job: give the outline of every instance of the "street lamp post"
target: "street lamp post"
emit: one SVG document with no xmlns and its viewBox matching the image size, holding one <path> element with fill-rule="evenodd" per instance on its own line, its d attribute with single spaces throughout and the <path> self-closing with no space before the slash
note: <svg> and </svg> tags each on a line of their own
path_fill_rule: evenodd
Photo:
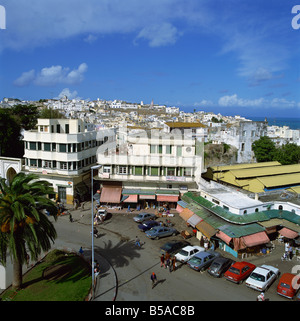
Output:
<svg viewBox="0 0 300 321">
<path fill-rule="evenodd" d="M 91 215 L 92 233 L 91 231 L 92 239 L 92 300 L 94 296 L 94 214 L 93 195 L 93 170 L 99 169 L 102 165 L 96 165 L 91 167 Z"/>
</svg>

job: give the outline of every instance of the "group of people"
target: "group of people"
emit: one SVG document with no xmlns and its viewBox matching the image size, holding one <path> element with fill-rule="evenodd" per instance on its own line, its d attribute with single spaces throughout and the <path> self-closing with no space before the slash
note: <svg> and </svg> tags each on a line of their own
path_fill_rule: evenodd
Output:
<svg viewBox="0 0 300 321">
<path fill-rule="evenodd" d="M 176 269 L 176 260 L 175 256 L 171 257 L 171 256 L 167 251 L 166 254 L 162 254 L 160 258 L 160 262 L 161 262 L 160 266 L 169 269 L 169 272 L 175 271 Z"/>
</svg>

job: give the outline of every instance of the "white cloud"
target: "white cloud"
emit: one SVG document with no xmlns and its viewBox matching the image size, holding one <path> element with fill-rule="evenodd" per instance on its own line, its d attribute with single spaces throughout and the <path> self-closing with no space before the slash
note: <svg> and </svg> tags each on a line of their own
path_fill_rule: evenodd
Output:
<svg viewBox="0 0 300 321">
<path fill-rule="evenodd" d="M 294 100 L 290 101 L 284 98 L 274 98 L 270 100 L 264 98 L 248 99 L 240 98 L 235 94 L 230 96 L 228 95 L 220 97 L 218 101 L 218 105 L 222 107 L 241 107 L 248 108 L 246 107 L 263 108 L 276 108 L 280 109 L 289 108 L 299 107 L 300 103 L 296 103 Z"/>
<path fill-rule="evenodd" d="M 67 67 L 63 67 L 59 65 L 48 67 L 42 68 L 38 73 L 33 69 L 30 71 L 22 73 L 22 74 L 19 78 L 15 80 L 14 84 L 17 86 L 26 86 L 32 83 L 38 86 L 54 86 L 58 84 L 66 84 L 73 85 L 78 84 L 82 82 L 84 78 L 84 73 L 87 71 L 88 67 L 86 63 L 81 63 L 78 68 L 70 71 L 70 68 Z"/>
<path fill-rule="evenodd" d="M 21 76 L 14 81 L 14 85 L 17 86 L 21 87 L 29 85 L 34 79 L 35 77 L 35 70 L 33 69 L 27 72 L 23 72 Z"/>
<path fill-rule="evenodd" d="M 147 26 L 141 30 L 136 38 L 136 40 L 142 38 L 149 40 L 149 46 L 152 47 L 156 47 L 174 44 L 177 40 L 181 33 L 179 33 L 176 27 L 169 23 L 161 23 L 163 24 L 158 24 Z"/>
<path fill-rule="evenodd" d="M 72 92 L 71 92 L 69 88 L 64 88 L 60 93 L 57 98 L 56 96 L 55 99 L 60 99 L 65 97 L 66 95 L 68 99 L 76 99 L 74 98 L 80 99 L 80 97 L 78 97 L 78 92 L 76 90 Z"/>
</svg>

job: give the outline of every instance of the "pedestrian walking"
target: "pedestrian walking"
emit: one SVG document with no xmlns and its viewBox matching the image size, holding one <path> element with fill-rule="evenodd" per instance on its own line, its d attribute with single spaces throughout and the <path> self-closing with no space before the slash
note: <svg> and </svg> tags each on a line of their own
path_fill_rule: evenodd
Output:
<svg viewBox="0 0 300 321">
<path fill-rule="evenodd" d="M 153 271 L 150 278 L 152 282 L 152 290 L 154 287 L 157 283 L 157 278 L 155 273 Z"/>
<path fill-rule="evenodd" d="M 135 241 L 135 246 L 141 247 L 140 240 L 137 235 Z"/>
<path fill-rule="evenodd" d="M 73 218 L 71 214 L 69 214 L 69 220 L 72 224 L 73 221 Z"/>
<path fill-rule="evenodd" d="M 160 263 L 161 268 L 162 266 L 166 267 L 165 264 L 165 257 L 163 253 L 160 258 L 161 264 Z"/>
<path fill-rule="evenodd" d="M 82 248 L 82 245 L 79 250 L 79 254 L 82 256 L 84 252 Z"/>
</svg>

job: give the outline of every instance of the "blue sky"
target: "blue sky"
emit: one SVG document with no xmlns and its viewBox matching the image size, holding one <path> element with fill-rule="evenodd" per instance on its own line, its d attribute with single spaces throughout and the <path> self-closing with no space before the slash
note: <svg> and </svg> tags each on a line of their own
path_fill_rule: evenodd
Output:
<svg viewBox="0 0 300 321">
<path fill-rule="evenodd" d="M 71 98 L 119 100 L 150 103 L 153 98 L 154 103 L 177 106 L 186 111 L 201 110 L 219 112 L 224 115 L 300 117 L 299 70 L 300 29 L 293 29 L 291 23 L 293 18 L 292 9 L 298 3 L 288 0 L 144 0 L 0 0 L 6 12 L 6 29 L 0 29 L 0 98 L 9 97 L 30 100 L 59 97 L 64 92 Z"/>
</svg>

